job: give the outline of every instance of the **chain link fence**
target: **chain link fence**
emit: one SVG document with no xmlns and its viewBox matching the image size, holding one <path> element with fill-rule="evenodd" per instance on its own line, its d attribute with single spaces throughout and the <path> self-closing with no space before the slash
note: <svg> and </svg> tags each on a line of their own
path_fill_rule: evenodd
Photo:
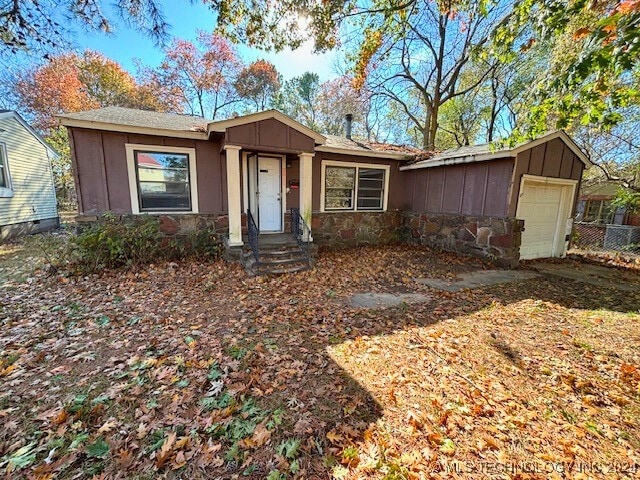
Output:
<svg viewBox="0 0 640 480">
<path fill-rule="evenodd" d="M 571 246 L 572 250 L 591 252 L 602 252 L 621 253 L 635 257 L 640 258 L 640 226 L 618 225 L 605 225 L 592 223 L 576 222 L 574 226 Z"/>
</svg>

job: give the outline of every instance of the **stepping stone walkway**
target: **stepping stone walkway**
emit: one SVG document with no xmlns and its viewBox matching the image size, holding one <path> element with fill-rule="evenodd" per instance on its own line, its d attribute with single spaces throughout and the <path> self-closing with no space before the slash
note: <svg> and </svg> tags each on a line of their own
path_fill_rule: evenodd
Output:
<svg viewBox="0 0 640 480">
<path fill-rule="evenodd" d="M 415 282 L 421 284 L 440 290 L 455 292 L 467 289 L 479 288 L 489 286 L 500 284 L 510 283 L 532 279 L 540 276 L 539 274 L 531 271 L 511 270 L 481 270 L 458 275 L 460 279 L 452 281 L 428 278 L 414 278 Z"/>
<path fill-rule="evenodd" d="M 397 306 L 402 304 L 423 303 L 431 301 L 432 297 L 422 294 L 404 294 L 376 293 L 370 292 L 368 293 L 360 293 L 352 295 L 348 301 L 349 305 L 356 308 L 363 308 L 372 309 L 385 308 Z"/>
</svg>

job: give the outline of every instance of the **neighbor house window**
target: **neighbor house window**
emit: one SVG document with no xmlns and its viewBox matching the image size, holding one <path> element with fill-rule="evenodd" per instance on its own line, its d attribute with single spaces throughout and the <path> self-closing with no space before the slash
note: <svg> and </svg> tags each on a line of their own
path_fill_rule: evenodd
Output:
<svg viewBox="0 0 640 480">
<path fill-rule="evenodd" d="M 197 212 L 197 196 L 195 180 L 195 150 L 186 148 L 165 147 L 126 144 L 132 209 L 134 213 L 173 212 Z"/>
<path fill-rule="evenodd" d="M 324 210 L 329 211 L 349 210 L 354 211 L 380 211 L 386 209 L 386 190 L 388 178 L 389 167 L 363 164 L 347 164 L 339 162 L 326 162 L 324 166 Z"/>
<path fill-rule="evenodd" d="M 615 213 L 615 208 L 612 206 L 610 201 L 604 200 L 587 200 L 585 206 L 583 218 L 583 222 L 606 224 L 612 224 Z"/>
<path fill-rule="evenodd" d="M 7 152 L 5 144 L 0 143 L 0 191 L 3 189 L 10 191 L 11 185 L 8 168 Z"/>
</svg>

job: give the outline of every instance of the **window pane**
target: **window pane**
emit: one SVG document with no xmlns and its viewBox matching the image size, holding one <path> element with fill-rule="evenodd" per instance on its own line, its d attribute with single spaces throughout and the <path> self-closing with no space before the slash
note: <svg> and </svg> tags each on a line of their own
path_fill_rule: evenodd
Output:
<svg viewBox="0 0 640 480">
<path fill-rule="evenodd" d="M 188 154 L 137 151 L 135 153 L 140 203 L 140 210 L 180 210 L 187 211 L 191 209 Z"/>
<path fill-rule="evenodd" d="M 344 188 L 353 189 L 355 182 L 355 168 L 341 167 L 326 167 L 326 188 Z"/>
<path fill-rule="evenodd" d="M 149 152 L 136 152 L 137 161 L 139 167 L 159 169 L 169 169 L 174 168 L 183 169 L 187 169 L 188 165 L 188 155 L 186 154 L 169 153 Z"/>
<path fill-rule="evenodd" d="M 143 209 L 190 209 L 190 196 L 189 185 L 185 183 L 142 182 L 139 184 L 141 207 Z"/>
<path fill-rule="evenodd" d="M 326 196 L 325 208 L 330 209 L 352 209 L 352 197 L 334 197 Z"/>
<path fill-rule="evenodd" d="M 598 212 L 600 208 L 601 201 L 596 201 L 592 200 L 587 202 L 587 205 L 585 211 L 584 217 L 584 221 L 589 222 L 593 222 L 597 220 L 598 216 Z"/>
<path fill-rule="evenodd" d="M 355 186 L 355 179 L 356 169 L 349 167 L 336 167 L 328 166 L 325 170 L 325 209 L 353 209 L 353 194 Z"/>
<path fill-rule="evenodd" d="M 378 198 L 360 198 L 359 196 L 358 203 L 358 209 L 381 209 L 382 207 L 382 203 L 380 199 Z"/>
<path fill-rule="evenodd" d="M 5 155 L 6 155 L 5 151 L 4 146 L 0 146 L 0 188 L 8 188 L 8 177 L 5 166 L 6 164 Z"/>
<path fill-rule="evenodd" d="M 384 188 L 384 177 L 385 171 L 381 169 L 360 168 L 358 172 L 358 195 L 357 208 L 365 210 L 378 210 L 383 208 Z"/>
<path fill-rule="evenodd" d="M 166 181 L 171 182 L 187 182 L 188 178 L 188 169 L 155 169 L 139 167 L 138 172 L 139 181 L 158 181 L 162 182 Z"/>
</svg>

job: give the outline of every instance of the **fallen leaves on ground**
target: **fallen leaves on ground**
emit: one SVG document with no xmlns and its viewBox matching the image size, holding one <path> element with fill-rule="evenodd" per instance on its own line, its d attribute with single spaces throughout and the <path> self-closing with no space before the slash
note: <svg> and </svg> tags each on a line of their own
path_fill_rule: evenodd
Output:
<svg viewBox="0 0 640 480">
<path fill-rule="evenodd" d="M 408 245 L 323 252 L 314 270 L 288 276 L 248 278 L 241 267 L 220 262 L 152 265 L 135 271 L 122 270 L 81 278 L 63 278 L 34 274 L 28 283 L 15 276 L 0 292 L 0 468 L 11 478 L 362 478 L 631 478 L 638 473 L 621 471 L 640 462 L 640 372 L 639 295 L 550 278 L 455 293 L 434 291 L 413 281 L 416 277 L 454 278 L 455 274 L 487 267 L 478 261 Z M 353 309 L 346 302 L 348 295 L 362 291 L 428 293 L 433 301 L 377 310 Z"/>
</svg>

